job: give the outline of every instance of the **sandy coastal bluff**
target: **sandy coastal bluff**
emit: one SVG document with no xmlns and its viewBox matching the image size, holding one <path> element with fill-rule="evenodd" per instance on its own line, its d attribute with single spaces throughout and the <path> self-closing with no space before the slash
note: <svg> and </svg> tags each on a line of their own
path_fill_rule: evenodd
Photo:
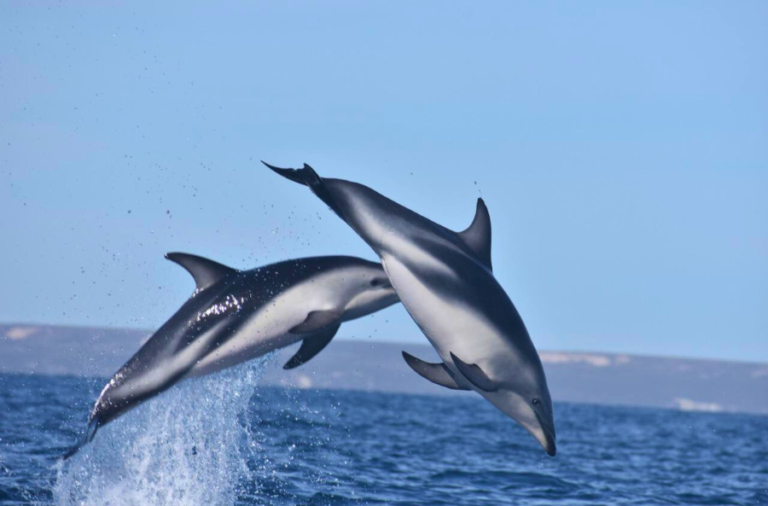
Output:
<svg viewBox="0 0 768 506">
<path fill-rule="evenodd" d="M 567 402 L 657 407 L 690 411 L 755 413 L 768 415 L 768 397 L 753 394 L 768 391 L 768 364 L 589 352 L 541 351 L 541 356 L 554 400 Z M 10 373 L 110 377 L 152 333 L 144 330 L 23 324 L 0 324 L 0 373 Z M 363 339 L 345 340 L 342 335 L 309 363 L 293 371 L 283 371 L 280 366 L 295 352 L 295 346 L 282 350 L 263 380 L 264 384 L 281 385 L 298 388 L 326 388 L 442 395 L 468 395 L 435 386 L 414 374 L 402 360 L 401 349 L 427 360 L 438 359 L 428 344 L 404 344 Z"/>
</svg>

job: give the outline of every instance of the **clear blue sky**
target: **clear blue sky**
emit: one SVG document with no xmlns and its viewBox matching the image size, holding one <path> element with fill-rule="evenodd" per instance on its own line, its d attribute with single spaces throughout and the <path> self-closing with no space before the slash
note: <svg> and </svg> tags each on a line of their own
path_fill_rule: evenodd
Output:
<svg viewBox="0 0 768 506">
<path fill-rule="evenodd" d="M 2 1 L 0 17 L 0 321 L 157 328 L 185 299 L 194 287 L 187 273 L 162 258 L 167 251 L 194 252 L 243 269 L 295 256 L 351 254 L 375 258 L 364 243 L 309 192 L 270 173 L 257 160 L 288 166 L 309 162 L 323 175 L 356 180 L 447 226 L 461 230 L 471 221 L 476 197 L 485 197 L 494 225 L 493 260 L 497 277 L 516 303 L 539 349 L 589 350 L 768 361 L 768 2 L 756 2 L 247 2 L 214 6 L 182 2 L 70 3 Z M 340 336 L 426 342 L 400 306 L 342 328 Z"/>
</svg>

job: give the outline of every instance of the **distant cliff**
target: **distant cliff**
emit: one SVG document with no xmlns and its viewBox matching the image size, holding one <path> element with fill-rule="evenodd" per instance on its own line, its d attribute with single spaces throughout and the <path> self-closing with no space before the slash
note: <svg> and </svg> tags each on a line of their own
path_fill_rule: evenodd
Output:
<svg viewBox="0 0 768 506">
<path fill-rule="evenodd" d="M 552 395 L 556 401 L 662 407 L 686 410 L 711 411 L 732 411 L 768 414 L 768 364 L 594 353 L 541 352 Z M 0 373 L 17 373 L 110 376 L 132 355 L 151 332 L 120 329 L 17 324 L 0 325 Z M 281 351 L 263 380 L 265 384 L 279 384 L 301 388 L 331 388 L 443 395 L 469 395 L 435 386 L 419 377 L 408 368 L 400 355 L 403 349 L 425 360 L 436 361 L 436 354 L 428 345 L 406 344 L 361 340 L 350 341 L 337 339 L 308 364 L 290 372 L 283 371 L 281 367 L 296 347 Z"/>
</svg>

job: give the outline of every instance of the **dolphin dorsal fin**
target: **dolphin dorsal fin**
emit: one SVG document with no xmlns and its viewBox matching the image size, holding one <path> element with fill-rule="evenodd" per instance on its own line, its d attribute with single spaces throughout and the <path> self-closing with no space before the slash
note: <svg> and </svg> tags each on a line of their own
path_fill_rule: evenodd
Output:
<svg viewBox="0 0 768 506">
<path fill-rule="evenodd" d="M 176 252 L 165 254 L 166 258 L 178 264 L 187 270 L 193 276 L 198 290 L 204 289 L 214 284 L 224 277 L 231 274 L 238 272 L 237 270 L 211 260 L 196 255 Z"/>
<path fill-rule="evenodd" d="M 475 216 L 470 226 L 465 230 L 458 233 L 459 237 L 468 245 L 471 250 L 475 252 L 481 262 L 490 270 L 492 270 L 491 255 L 491 224 L 489 212 L 482 198 L 478 198 Z"/>
</svg>

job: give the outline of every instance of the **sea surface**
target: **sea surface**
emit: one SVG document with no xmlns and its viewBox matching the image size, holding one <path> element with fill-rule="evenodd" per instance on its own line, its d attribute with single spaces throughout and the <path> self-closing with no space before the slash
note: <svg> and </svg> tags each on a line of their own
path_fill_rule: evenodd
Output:
<svg viewBox="0 0 768 506">
<path fill-rule="evenodd" d="M 768 504 L 768 417 L 570 404 L 555 404 L 559 455 L 549 458 L 533 438 L 479 397 L 439 397 L 324 390 L 302 390 L 259 387 L 262 362 L 257 361 L 213 376 L 184 382 L 101 429 L 93 442 L 64 464 L 57 460 L 83 433 L 89 409 L 105 380 L 0 374 L 0 504 L 105 505 L 345 505 L 355 504 L 430 505 L 735 504 Z"/>
</svg>

